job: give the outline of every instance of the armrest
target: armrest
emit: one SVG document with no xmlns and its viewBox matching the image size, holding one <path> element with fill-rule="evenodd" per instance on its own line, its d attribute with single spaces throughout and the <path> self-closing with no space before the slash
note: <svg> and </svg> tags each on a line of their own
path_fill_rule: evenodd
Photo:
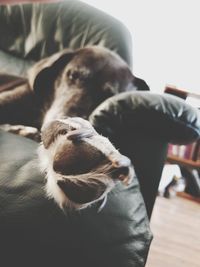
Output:
<svg viewBox="0 0 200 267">
<path fill-rule="evenodd" d="M 116 96 L 110 98 L 102 103 L 90 116 L 90 120 L 99 131 L 106 135 L 111 136 L 117 134 L 123 133 L 123 136 L 131 132 L 132 135 L 141 134 L 158 138 L 166 142 L 178 144 L 186 144 L 195 141 L 200 135 L 200 112 L 195 108 L 187 104 L 181 99 L 177 97 L 165 94 L 156 94 L 148 92 L 129 92 L 125 93 L 122 93 Z"/>
<path fill-rule="evenodd" d="M 120 94 L 110 98 L 104 102 L 91 114 L 90 119 L 97 131 L 108 137 L 121 152 L 129 157 L 132 161 L 140 184 L 140 188 L 146 205 L 148 215 L 150 218 L 152 211 L 164 164 L 166 160 L 167 150 L 167 146 L 169 142 L 179 144 L 184 144 L 192 142 L 200 136 L 200 112 L 196 109 L 187 104 L 179 98 L 174 96 L 154 94 L 149 92 L 135 92 L 135 91 Z"/>
</svg>

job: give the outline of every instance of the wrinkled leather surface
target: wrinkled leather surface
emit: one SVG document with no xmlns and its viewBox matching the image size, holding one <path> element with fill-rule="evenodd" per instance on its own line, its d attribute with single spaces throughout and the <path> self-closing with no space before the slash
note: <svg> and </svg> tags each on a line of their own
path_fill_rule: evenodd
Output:
<svg viewBox="0 0 200 267">
<path fill-rule="evenodd" d="M 0 262 L 3 267 L 24 266 L 53 267 L 58 266 L 81 267 L 85 266 L 92 267 L 140 267 L 144 266 L 152 236 L 149 227 L 148 219 L 136 177 L 130 186 L 126 187 L 120 184 L 109 194 L 108 201 L 104 209 L 99 213 L 97 212 L 99 204 L 78 212 L 67 211 L 65 215 L 53 201 L 46 198 L 43 191 L 44 179 L 38 169 L 38 165 L 32 164 L 32 159 L 37 157 L 36 152 L 37 144 L 21 137 L 0 132 L 0 253 L 1 257 Z M 74 49 L 90 44 L 99 44 L 107 47 L 117 52 L 131 66 L 131 38 L 125 27 L 116 20 L 95 9 L 77 1 L 68 0 L 60 3 L 50 4 L 21 4 L 14 6 L 0 6 L 0 33 L 4 38 L 0 38 L 0 71 L 15 75 L 20 75 L 24 76 L 28 68 L 37 61 L 66 47 Z M 138 87 L 146 86 L 143 82 L 138 78 Z"/>
<path fill-rule="evenodd" d="M 90 116 L 90 120 L 100 134 L 101 133 L 109 138 L 121 152 L 131 158 L 138 178 L 149 218 L 150 219 L 157 192 L 163 167 L 166 159 L 168 142 L 172 142 L 178 144 L 186 144 L 200 137 L 200 112 L 196 109 L 188 105 L 177 97 L 166 95 L 155 94 L 148 92 L 129 92 L 127 93 L 122 93 L 116 96 L 110 98 L 103 102 Z"/>
<path fill-rule="evenodd" d="M 10 74 L 19 75 L 24 73 L 29 66 L 40 59 L 50 55 L 66 47 L 74 49 L 89 45 L 102 45 L 115 51 L 130 65 L 132 59 L 131 55 L 132 45 L 130 34 L 127 30 L 119 21 L 96 9 L 78 1 L 68 0 L 67 1 L 44 4 L 40 3 L 11 5 L 0 6 L 0 37 L 4 36 L 0 40 L 0 55 L 1 59 L 0 66 L 0 70 L 5 72 L 12 71 Z M 13 64 L 8 63 L 12 58 L 16 64 L 16 69 L 13 68 Z"/>
<path fill-rule="evenodd" d="M 180 98 L 166 94 L 156 94 L 148 92 L 130 92 L 126 93 L 122 93 L 110 98 L 102 103 L 93 113 L 90 118 L 93 124 L 107 132 L 115 134 L 127 130 L 132 131 L 133 135 L 137 132 L 142 132 L 147 133 L 153 137 L 156 137 L 166 142 L 178 144 L 186 144 L 195 141 L 200 135 L 200 111 L 187 104 Z"/>
<path fill-rule="evenodd" d="M 79 212 L 74 212 L 67 210 L 65 214 L 61 211 L 53 201 L 46 198 L 43 190 L 44 180 L 38 168 L 38 164 L 33 164 L 33 159 L 37 159 L 36 152 L 37 144 L 25 138 L 2 132 L 0 132 L 0 151 L 1 155 L 0 162 L 0 235 L 1 266 L 5 267 L 22 266 L 41 266 L 48 267 L 52 266 L 89 267 L 139 267 L 144 265 L 151 239 L 151 234 L 144 206 L 136 177 L 131 185 L 127 187 L 120 184 L 110 193 L 105 207 L 101 212 L 97 212 L 98 204 Z"/>
<path fill-rule="evenodd" d="M 33 142 L 13 135 L 1 133 L 0 138 L 0 239 L 1 263 L 3 267 L 10 266 L 52 266 L 125 267 L 144 266 L 151 238 L 148 221 L 140 189 L 143 194 L 149 218 L 151 214 L 157 189 L 165 159 L 168 142 L 185 143 L 192 141 L 199 135 L 199 118 L 198 114 L 177 100 L 166 97 L 134 92 L 120 95 L 110 99 L 101 105 L 90 118 L 98 130 L 108 136 L 123 153 L 129 156 L 134 164 L 140 184 L 140 188 L 136 179 L 128 188 L 119 185 L 111 192 L 106 207 L 98 214 L 98 205 L 79 212 L 68 211 L 64 215 L 53 201 L 46 198 L 43 191 L 44 179 L 36 166 L 31 163 L 36 154 L 37 145 Z M 4 37 L 0 39 L 0 70 L 15 75 L 24 75 L 29 67 L 36 61 L 52 54 L 66 47 L 74 49 L 90 44 L 100 44 L 115 51 L 131 66 L 131 38 L 126 29 L 116 20 L 95 9 L 77 1 L 68 0 L 60 3 L 50 4 L 22 4 L 14 6 L 0 6 L 0 34 Z"/>
<path fill-rule="evenodd" d="M 3 73 L 8 73 L 17 76 L 26 76 L 27 71 L 34 63 L 33 61 L 29 60 L 22 59 L 12 55 L 6 52 L 4 52 L 0 50 L 0 72 Z"/>
</svg>

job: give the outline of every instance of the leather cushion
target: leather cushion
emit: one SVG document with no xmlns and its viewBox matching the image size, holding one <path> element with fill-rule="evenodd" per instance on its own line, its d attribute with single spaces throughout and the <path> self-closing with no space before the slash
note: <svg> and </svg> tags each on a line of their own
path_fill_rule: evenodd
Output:
<svg viewBox="0 0 200 267">
<path fill-rule="evenodd" d="M 4 59 L 7 58 L 11 61 L 11 58 L 19 64 L 19 68 L 13 69 L 11 62 L 5 61 L 7 66 L 0 64 L 0 70 L 11 71 L 10 74 L 21 75 L 26 71 L 27 67 L 31 65 L 33 61 L 37 61 L 65 48 L 75 49 L 89 45 L 101 45 L 115 51 L 131 66 L 132 62 L 132 56 L 131 58 L 132 48 L 131 35 L 123 24 L 114 18 L 97 9 L 79 1 L 68 0 L 64 1 L 57 1 L 54 3 L 36 3 L 9 5 L 0 5 L 0 36 L 4 37 L 0 39 L 0 49 Z"/>
<path fill-rule="evenodd" d="M 25 138 L 8 133 L 0 132 L 0 238 L 1 263 L 3 267 L 19 266 L 65 266 L 73 267 L 77 266 L 106 267 L 140 267 L 144 266 L 152 236 L 151 234 L 144 204 L 140 191 L 137 179 L 135 178 L 132 184 L 127 187 L 119 183 L 109 195 L 106 205 L 102 211 L 98 212 L 99 202 L 89 208 L 76 212 L 68 210 L 63 213 L 53 201 L 46 198 L 44 190 L 44 178 L 39 171 L 36 152 L 38 145 L 34 142 Z M 33 158 L 36 163 L 33 163 Z"/>
</svg>

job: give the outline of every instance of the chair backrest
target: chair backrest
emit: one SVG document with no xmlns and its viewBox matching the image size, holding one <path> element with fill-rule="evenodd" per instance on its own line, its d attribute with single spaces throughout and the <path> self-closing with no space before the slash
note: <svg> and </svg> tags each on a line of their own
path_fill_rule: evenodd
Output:
<svg viewBox="0 0 200 267">
<path fill-rule="evenodd" d="M 121 22 L 99 10 L 79 1 L 69 0 L 52 3 L 34 3 L 11 5 L 4 5 L 0 6 L 0 55 L 1 61 L 6 61 L 6 66 L 2 62 L 0 65 L 0 72 L 4 67 L 4 71 L 8 71 L 15 75 L 20 73 L 12 73 L 17 71 L 9 63 L 14 58 L 16 62 L 22 63 L 27 66 L 22 66 L 21 75 L 34 62 L 52 54 L 65 48 L 75 49 L 89 45 L 101 45 L 115 51 L 131 66 L 132 64 L 132 47 L 131 36 L 129 32 Z M 17 68 L 19 72 L 20 67 Z"/>
</svg>

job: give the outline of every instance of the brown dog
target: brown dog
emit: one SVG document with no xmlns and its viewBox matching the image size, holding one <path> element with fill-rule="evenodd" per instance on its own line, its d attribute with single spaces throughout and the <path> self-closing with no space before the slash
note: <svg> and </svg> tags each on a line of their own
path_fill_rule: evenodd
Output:
<svg viewBox="0 0 200 267">
<path fill-rule="evenodd" d="M 111 96 L 125 91 L 137 89 L 138 84 L 141 90 L 148 90 L 148 87 L 144 81 L 134 77 L 126 63 L 116 54 L 105 48 L 96 46 L 82 48 L 75 51 L 64 50 L 50 57 L 42 60 L 32 67 L 29 72 L 29 84 L 17 86 L 14 90 L 5 91 L 0 94 L 0 123 L 21 124 L 35 127 L 40 129 L 43 124 L 54 119 L 58 119 L 68 116 L 79 116 L 87 119 L 89 115 L 102 101 Z"/>
<path fill-rule="evenodd" d="M 87 47 L 74 51 L 67 50 L 54 55 L 37 63 L 29 72 L 29 83 L 20 85 L 11 91 L 9 90 L 5 91 L 0 94 L 0 122 L 7 123 L 22 124 L 36 127 L 42 130 L 42 145 L 39 152 L 42 168 L 47 174 L 47 179 L 46 190 L 49 197 L 54 198 L 58 205 L 62 208 L 69 206 L 77 208 L 83 208 L 100 199 L 104 199 L 109 191 L 114 187 L 116 180 L 122 180 L 126 183 L 132 179 L 132 167 L 129 159 L 119 153 L 105 137 L 99 136 L 88 121 L 76 117 L 88 118 L 91 112 L 105 99 L 115 94 L 125 91 L 136 89 L 135 84 L 137 80 L 133 75 L 127 65 L 119 56 L 105 48 L 93 46 L 94 47 Z M 30 130 L 26 128 L 21 130 L 25 136 L 29 134 Z M 74 118 L 68 118 L 70 116 Z"/>
<path fill-rule="evenodd" d="M 98 134 L 89 122 L 81 118 L 75 117 L 62 120 L 55 120 L 44 125 L 42 129 L 42 143 L 39 149 L 39 157 L 42 171 L 46 173 L 46 192 L 49 197 L 54 199 L 61 208 L 69 207 L 77 209 L 83 208 L 101 199 L 106 198 L 108 192 L 113 188 L 116 183 L 120 180 L 127 184 L 132 180 L 134 171 L 129 159 L 121 154 L 115 148 L 108 139 Z"/>
</svg>

